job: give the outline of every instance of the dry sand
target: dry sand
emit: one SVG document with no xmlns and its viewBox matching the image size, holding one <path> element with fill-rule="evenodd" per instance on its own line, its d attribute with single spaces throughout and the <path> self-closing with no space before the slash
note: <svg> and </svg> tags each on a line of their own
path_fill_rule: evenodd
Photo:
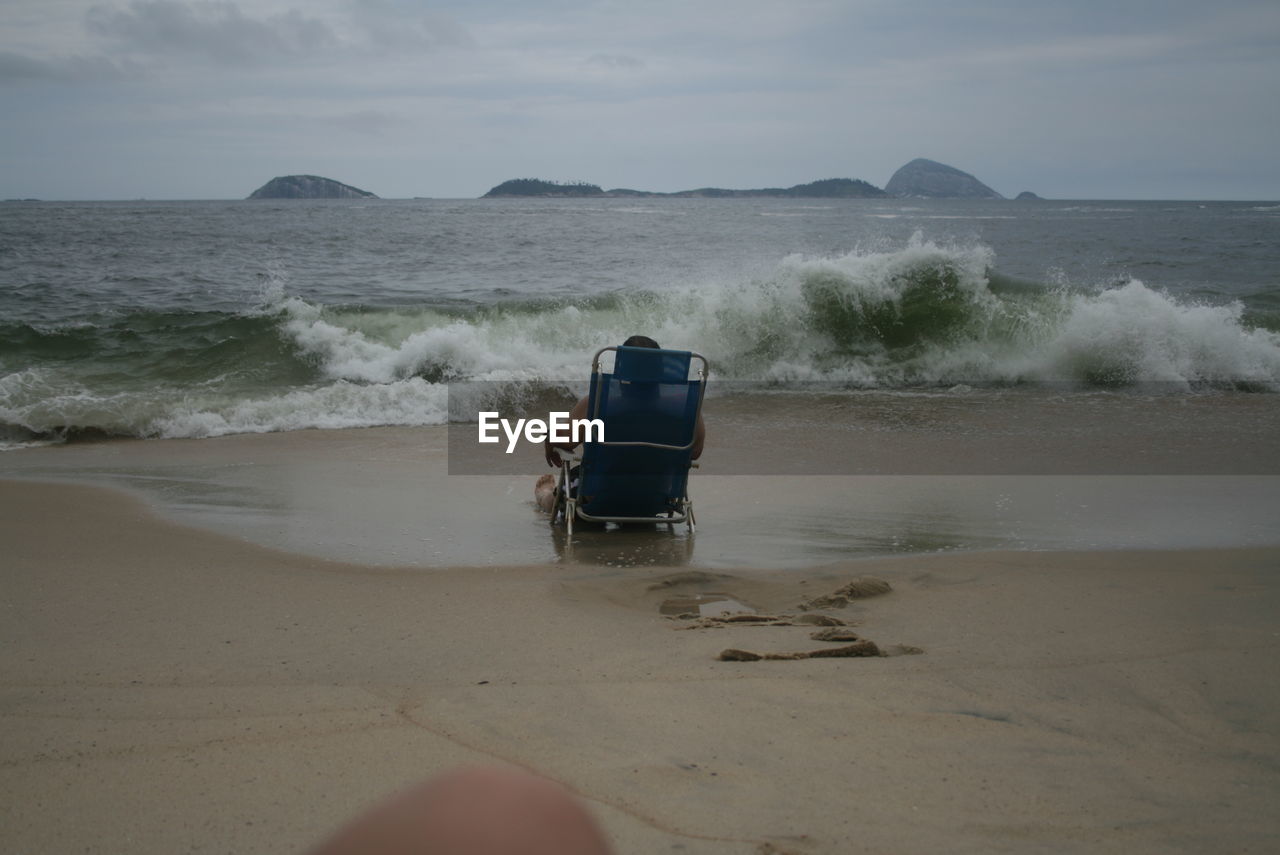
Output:
<svg viewBox="0 0 1280 855">
<path fill-rule="evenodd" d="M 134 497 L 93 487 L 4 481 L 1 486 L 0 852 L 300 852 L 368 803 L 411 781 L 466 762 L 513 763 L 562 783 L 585 800 L 622 853 L 1264 852 L 1280 847 L 1280 665 L 1280 549 L 974 554 L 860 560 L 789 572 L 594 567 L 578 564 L 435 569 L 366 567 L 281 552 L 162 520 Z M 918 646 L 922 655 L 741 662 L 717 660 L 726 647 L 782 654 L 824 647 L 811 624 L 693 623 L 663 613 L 663 603 L 723 597 L 778 615 L 826 614 L 891 653 Z M 891 593 L 806 612 L 798 606 L 866 575 L 890 582 Z"/>
</svg>

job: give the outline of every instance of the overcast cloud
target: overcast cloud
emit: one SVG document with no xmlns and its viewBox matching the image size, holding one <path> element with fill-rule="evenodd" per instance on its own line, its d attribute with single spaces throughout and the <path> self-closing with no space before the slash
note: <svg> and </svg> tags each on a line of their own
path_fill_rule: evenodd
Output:
<svg viewBox="0 0 1280 855">
<path fill-rule="evenodd" d="M 1273 0 L 1024 2 L 923 0 L 598 0 L 423 2 L 404 0 L 6 0 L 0 8 L 0 103 L 6 129 L 0 141 L 0 198 L 243 198 L 274 175 L 323 174 L 388 197 L 475 197 L 507 178 L 583 179 L 606 186 L 670 191 L 703 186 L 784 186 L 829 177 L 861 178 L 882 187 L 896 168 L 920 155 L 958 166 L 1009 196 L 1028 189 L 1053 198 L 1280 199 L 1280 5 Z"/>
</svg>

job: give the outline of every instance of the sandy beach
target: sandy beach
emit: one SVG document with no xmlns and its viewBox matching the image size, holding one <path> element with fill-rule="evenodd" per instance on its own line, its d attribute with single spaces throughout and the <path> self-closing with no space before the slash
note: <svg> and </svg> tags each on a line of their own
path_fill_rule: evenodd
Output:
<svg viewBox="0 0 1280 855">
<path fill-rule="evenodd" d="M 1264 852 L 1277 846 L 1280 742 L 1280 549 L 1266 543 L 1246 548 L 1008 549 L 823 559 L 820 549 L 785 567 L 719 550 L 716 530 L 750 522 L 740 480 L 705 478 L 696 550 L 678 533 L 638 543 L 581 549 L 514 563 L 493 562 L 475 518 L 512 526 L 553 543 L 525 497 L 504 498 L 528 479 L 449 479 L 470 513 L 458 519 L 477 561 L 407 556 L 352 560 L 319 531 L 342 516 L 296 499 L 346 472 L 332 454 L 321 468 L 290 468 L 290 455 L 316 462 L 313 443 L 357 445 L 401 476 L 346 478 L 351 515 L 379 481 L 384 511 L 418 487 L 417 515 L 454 521 L 429 488 L 440 486 L 440 457 L 423 464 L 438 480 L 421 483 L 396 433 L 345 433 L 86 445 L 8 454 L 0 496 L 4 604 L 0 766 L 0 850 L 8 852 L 302 852 L 367 805 L 409 783 L 464 763 L 518 765 L 566 786 L 597 816 L 619 853 Z M 813 637 L 812 615 L 828 616 L 891 656 L 721 662 L 724 649 L 783 655 L 839 646 Z M 286 470 L 297 477 L 291 509 L 253 504 L 251 489 L 220 503 L 210 498 L 258 459 L 274 484 Z M 778 621 L 718 624 L 686 617 L 698 603 L 730 599 Z M 890 593 L 803 610 L 801 606 L 866 576 L 890 583 Z M 1273 478 L 1222 483 L 1202 475 L 1211 496 L 1234 494 L 1274 497 Z"/>
</svg>

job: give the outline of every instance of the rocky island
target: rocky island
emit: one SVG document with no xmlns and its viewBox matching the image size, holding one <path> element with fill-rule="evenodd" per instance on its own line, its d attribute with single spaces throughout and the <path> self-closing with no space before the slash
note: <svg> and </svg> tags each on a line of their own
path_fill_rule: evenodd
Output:
<svg viewBox="0 0 1280 855">
<path fill-rule="evenodd" d="M 605 194 L 600 186 L 584 182 L 576 182 L 562 183 L 530 178 L 507 180 L 488 191 L 482 198 L 507 197 L 562 197 L 601 196 Z"/>
<path fill-rule="evenodd" d="M 668 194 L 653 194 L 683 197 L 737 198 L 746 197 L 803 198 L 875 198 L 887 195 L 883 190 L 859 179 L 833 178 L 820 180 L 787 188 L 771 188 L 740 190 L 728 190 L 717 188 L 704 188 Z"/>
<path fill-rule="evenodd" d="M 492 188 L 481 198 L 526 197 L 565 197 L 718 198 L 881 198 L 889 196 L 904 198 L 999 199 L 1006 198 L 970 174 L 949 165 L 918 157 L 897 170 L 883 190 L 863 180 L 846 178 L 830 178 L 784 188 L 728 189 L 709 187 L 673 192 L 660 192 L 621 188 L 606 190 L 595 184 L 584 182 L 562 183 L 530 178 L 508 180 Z"/>
<path fill-rule="evenodd" d="M 536 179 L 514 179 L 506 181 L 487 192 L 483 198 L 522 196 L 551 197 L 572 197 L 589 196 L 600 197 L 739 198 L 766 197 L 795 198 L 872 198 L 886 196 L 884 191 L 862 180 L 843 178 L 836 178 L 816 181 L 787 188 L 738 189 L 705 188 L 667 193 L 620 188 L 605 191 L 598 185 L 582 182 L 564 184 Z"/>
<path fill-rule="evenodd" d="M 885 190 L 891 196 L 914 198 L 947 198 L 1004 199 L 1002 195 L 981 182 L 972 175 L 945 164 L 918 157 L 897 170 L 886 185 Z"/>
<path fill-rule="evenodd" d="M 253 192 L 247 199 L 378 199 L 375 194 L 323 177 L 311 175 L 291 175 L 274 178 Z"/>
</svg>

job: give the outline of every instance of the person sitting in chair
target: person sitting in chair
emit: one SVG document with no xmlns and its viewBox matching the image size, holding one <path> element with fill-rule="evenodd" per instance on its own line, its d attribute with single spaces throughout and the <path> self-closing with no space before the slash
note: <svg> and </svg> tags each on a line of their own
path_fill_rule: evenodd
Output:
<svg viewBox="0 0 1280 855">
<path fill-rule="evenodd" d="M 541 475 L 535 484 L 535 500 L 539 509 L 548 513 L 553 512 L 556 502 L 556 477 L 550 474 Z M 577 443 L 552 443 L 549 437 L 544 444 L 544 455 L 548 466 L 558 469 L 563 463 L 558 450 L 572 451 Z M 705 438 L 705 425 L 699 412 L 691 454 L 692 461 L 698 459 L 702 452 Z M 623 342 L 624 347 L 640 347 L 660 349 L 660 345 L 651 338 L 641 335 L 633 335 Z M 570 413 L 570 420 L 586 419 L 588 411 L 588 398 L 584 397 L 575 404 Z"/>
</svg>

